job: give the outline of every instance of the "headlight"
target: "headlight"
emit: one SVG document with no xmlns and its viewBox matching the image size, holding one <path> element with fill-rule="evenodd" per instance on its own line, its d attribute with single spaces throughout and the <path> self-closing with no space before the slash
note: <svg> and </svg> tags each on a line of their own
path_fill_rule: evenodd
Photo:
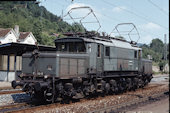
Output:
<svg viewBox="0 0 170 113">
<path fill-rule="evenodd" d="M 48 75 L 46 75 L 45 74 L 44 79 L 47 79 L 48 77 Z"/>
</svg>

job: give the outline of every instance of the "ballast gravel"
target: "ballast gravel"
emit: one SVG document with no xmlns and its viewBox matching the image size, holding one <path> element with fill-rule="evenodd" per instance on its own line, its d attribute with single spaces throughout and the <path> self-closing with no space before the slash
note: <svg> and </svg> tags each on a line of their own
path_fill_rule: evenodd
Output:
<svg viewBox="0 0 170 113">
<path fill-rule="evenodd" d="M 30 100 L 31 98 L 29 94 L 23 93 L 19 93 L 17 94 L 8 94 L 0 95 L 0 106 L 11 105 L 12 104 L 26 102 Z"/>
</svg>

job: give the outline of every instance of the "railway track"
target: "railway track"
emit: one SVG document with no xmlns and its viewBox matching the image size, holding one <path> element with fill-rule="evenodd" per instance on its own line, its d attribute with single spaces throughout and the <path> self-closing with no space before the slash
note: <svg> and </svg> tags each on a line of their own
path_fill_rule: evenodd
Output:
<svg viewBox="0 0 170 113">
<path fill-rule="evenodd" d="M 44 104 L 39 101 L 35 99 L 30 100 L 25 102 L 18 103 L 14 103 L 9 105 L 0 106 L 0 113 L 10 113 L 11 111 L 11 113 L 15 111 L 19 111 L 22 110 L 20 111 L 27 109 L 27 108 L 31 109 L 33 107 L 43 105 L 41 104 Z"/>
<path fill-rule="evenodd" d="M 0 107 L 0 113 L 9 112 L 15 110 L 17 110 L 29 107 L 31 106 L 27 103 L 18 103 L 20 104 L 15 104 L 3 106 Z"/>
<path fill-rule="evenodd" d="M 0 95 L 9 94 L 17 93 L 21 93 L 24 92 L 20 89 L 7 89 L 3 90 L 0 90 Z"/>
<path fill-rule="evenodd" d="M 1 85 L 0 90 L 0 91 L 3 90 L 13 90 L 13 89 L 10 85 L 10 87 L 5 86 L 3 88 Z M 18 86 L 14 89 L 20 89 L 22 88 Z"/>
<path fill-rule="evenodd" d="M 76 112 L 74 113 L 85 112 L 96 113 L 101 112 L 99 113 L 120 111 L 124 108 L 126 108 L 133 105 L 138 105 L 136 104 L 142 103 L 161 97 L 167 96 L 166 93 L 169 93 L 168 87 L 163 87 L 166 85 L 159 84 L 153 85 L 155 84 L 151 84 L 146 87 L 142 89 L 139 89 L 134 92 L 135 91 L 130 91 L 123 94 L 117 95 L 111 95 L 103 97 L 94 98 L 88 99 L 83 99 L 78 102 L 67 104 L 54 103 L 54 104 L 30 106 L 23 108 L 8 110 L 8 112 L 13 113 L 31 113 L 33 112 L 38 113 L 45 112 L 43 113 L 50 112 Z"/>
</svg>

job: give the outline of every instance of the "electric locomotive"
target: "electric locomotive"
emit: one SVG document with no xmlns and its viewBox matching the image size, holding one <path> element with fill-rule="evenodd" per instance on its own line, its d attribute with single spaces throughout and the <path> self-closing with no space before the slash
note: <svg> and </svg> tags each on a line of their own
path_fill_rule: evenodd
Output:
<svg viewBox="0 0 170 113">
<path fill-rule="evenodd" d="M 46 101 L 50 102 L 73 99 L 78 99 L 93 95 L 108 94 L 112 94 L 124 92 L 130 90 L 134 90 L 145 86 L 151 81 L 152 77 L 152 61 L 147 59 L 142 59 L 142 49 L 136 46 L 133 42 L 129 42 L 123 39 L 107 36 L 102 36 L 94 34 L 90 32 L 89 33 L 85 33 L 69 34 L 65 34 L 66 38 L 58 38 L 55 40 L 56 52 L 46 51 L 41 51 L 41 52 L 37 49 L 32 52 L 28 52 L 22 55 L 22 74 L 20 75 L 21 81 L 12 81 L 12 87 L 21 86 L 24 91 L 30 94 L 36 98 L 40 98 Z"/>
</svg>

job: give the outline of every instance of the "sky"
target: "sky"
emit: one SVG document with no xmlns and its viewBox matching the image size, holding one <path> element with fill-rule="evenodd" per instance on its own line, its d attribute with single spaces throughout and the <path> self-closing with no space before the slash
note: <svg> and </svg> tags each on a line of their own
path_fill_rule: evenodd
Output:
<svg viewBox="0 0 170 113">
<path fill-rule="evenodd" d="M 41 1 L 40 6 L 44 6 L 47 10 L 54 14 L 58 16 L 66 15 L 69 10 L 74 7 L 79 7 L 86 6 L 90 7 L 93 11 L 97 18 L 97 20 L 90 14 L 84 22 L 88 21 L 89 22 L 94 22 L 96 23 L 86 24 L 88 23 L 83 24 L 86 29 L 91 30 L 96 30 L 99 28 L 99 24 L 95 22 L 98 20 L 100 23 L 101 27 L 98 32 L 107 32 L 105 33 L 109 34 L 111 33 L 115 37 L 116 33 L 114 29 L 117 24 L 124 23 L 132 23 L 136 26 L 137 30 L 136 32 L 133 28 L 133 26 L 128 24 L 129 26 L 125 25 L 123 26 L 119 26 L 118 29 L 120 31 L 129 31 L 133 29 L 133 32 L 131 36 L 131 40 L 136 41 L 138 40 L 138 43 L 142 43 L 149 44 L 151 43 L 152 39 L 158 38 L 162 40 L 164 43 L 164 34 L 166 34 L 167 40 L 168 43 L 169 41 L 169 0 L 73 0 L 75 1 L 69 0 L 39 0 Z M 81 9 L 79 10 L 74 10 L 71 15 L 74 17 L 85 16 L 90 11 L 86 9 Z M 66 19 L 68 19 L 67 16 L 62 19 L 66 21 L 66 22 L 71 23 L 71 21 Z M 129 38 L 126 34 L 126 39 L 129 40 Z M 80 20 L 76 20 L 77 23 Z M 114 30 L 113 34 L 111 32 Z M 139 36 L 136 34 L 139 33 Z"/>
</svg>

